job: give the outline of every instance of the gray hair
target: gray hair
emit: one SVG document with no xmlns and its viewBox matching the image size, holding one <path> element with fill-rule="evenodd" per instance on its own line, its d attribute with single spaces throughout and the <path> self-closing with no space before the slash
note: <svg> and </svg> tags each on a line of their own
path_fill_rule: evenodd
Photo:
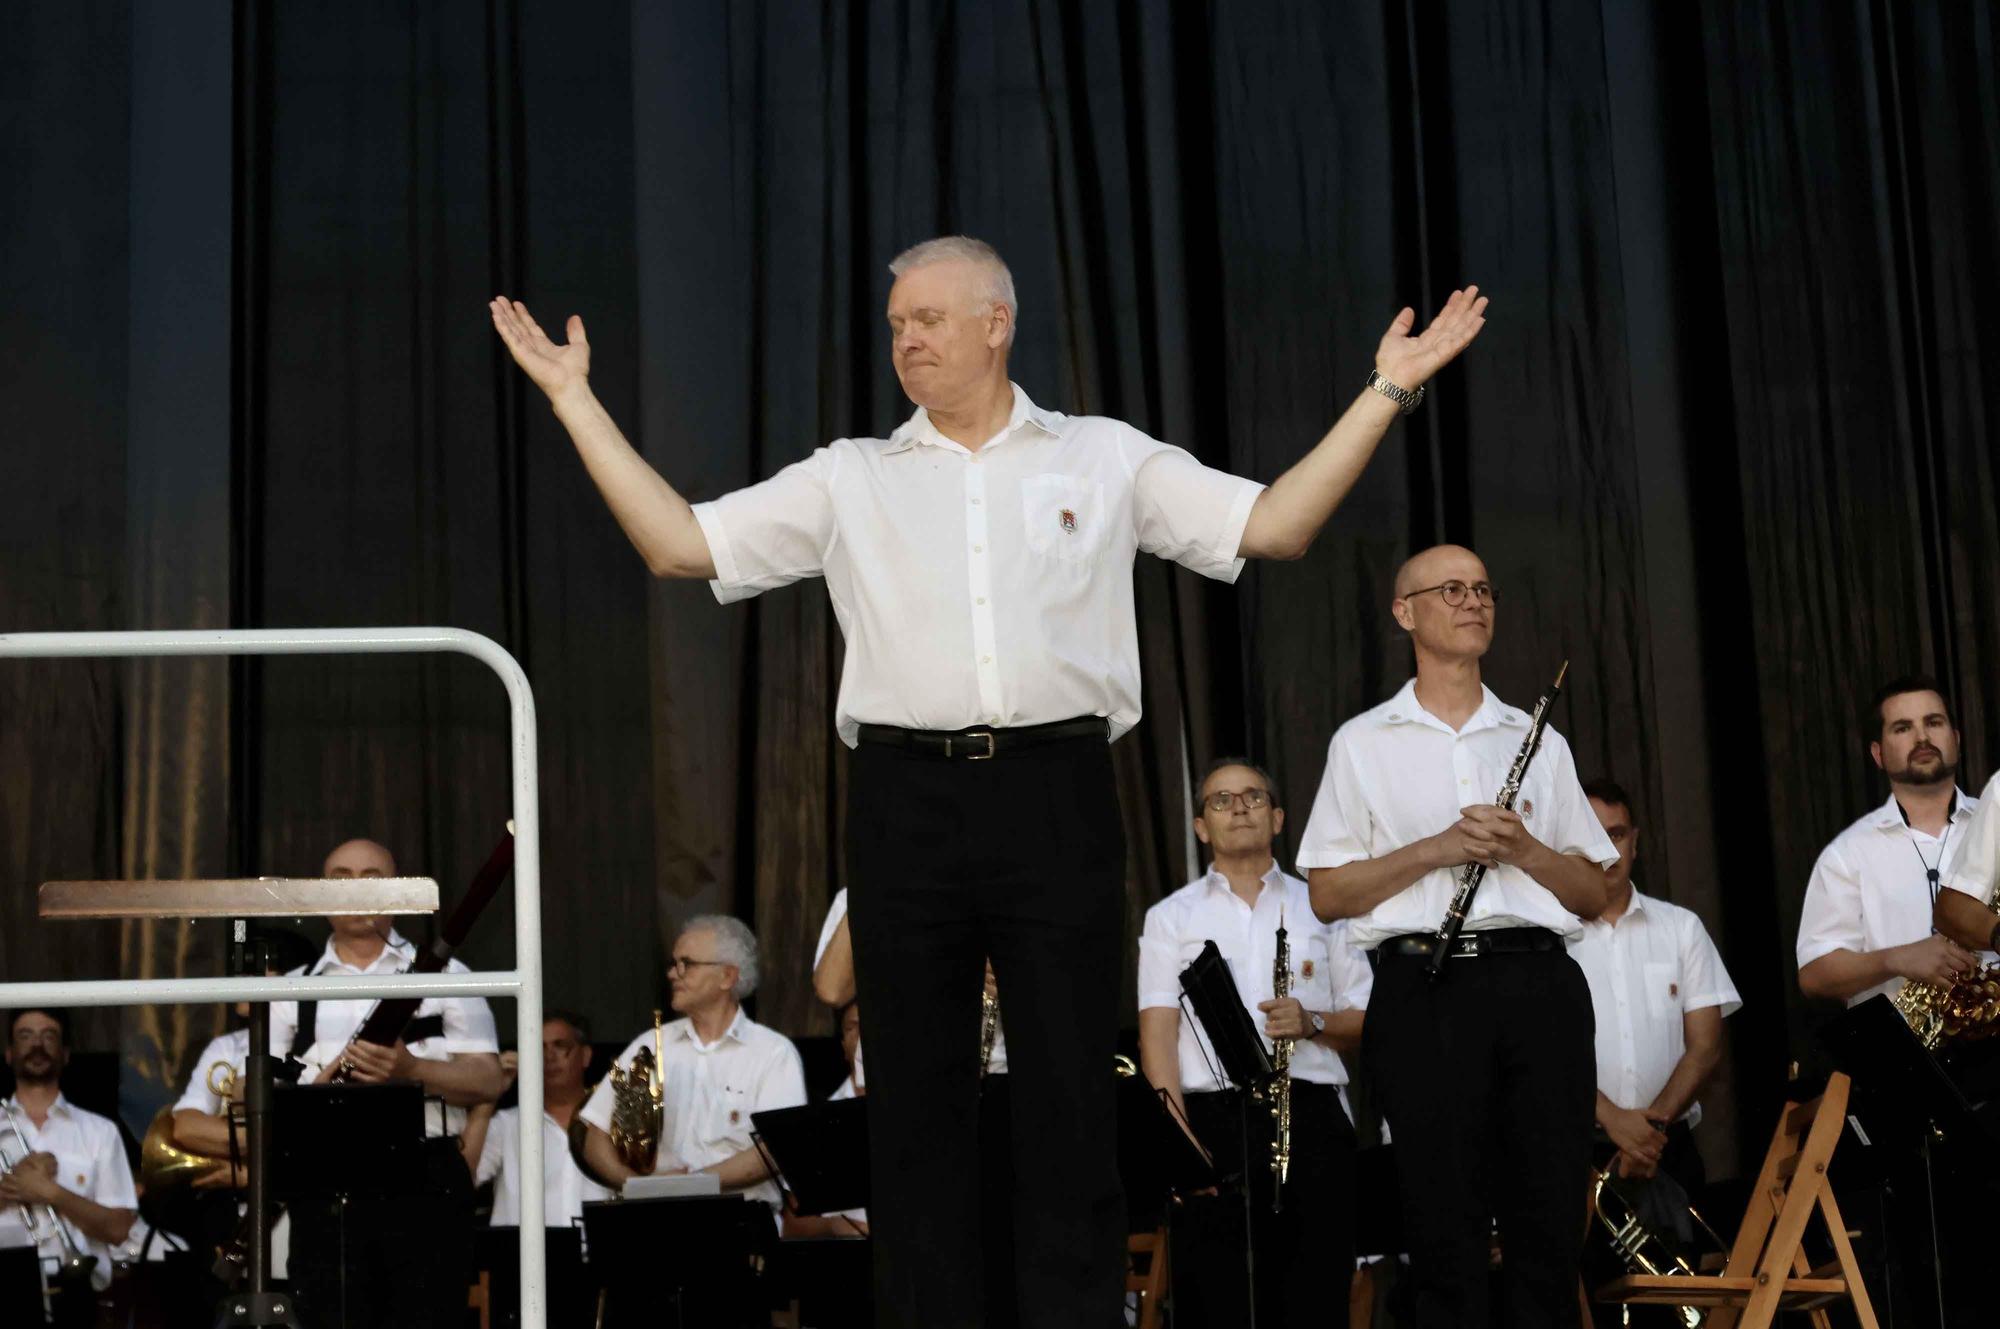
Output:
<svg viewBox="0 0 2000 1329">
<path fill-rule="evenodd" d="M 980 312 L 989 312 L 994 305 L 1005 304 L 1013 316 L 1009 329 L 1009 342 L 1011 346 L 1019 315 L 1014 283 L 1009 269 L 993 246 L 976 238 L 960 235 L 933 238 L 919 243 L 898 254 L 888 265 L 889 272 L 897 278 L 917 268 L 944 261 L 964 261 L 979 266 L 987 280 L 981 295 Z"/>
<path fill-rule="evenodd" d="M 754 993 L 760 980 L 759 946 L 755 935 L 747 925 L 733 916 L 716 914 L 692 917 L 681 929 L 682 935 L 697 931 L 707 931 L 716 938 L 718 959 L 737 968 L 740 974 L 732 991 L 733 997 L 740 1002 Z"/>
</svg>

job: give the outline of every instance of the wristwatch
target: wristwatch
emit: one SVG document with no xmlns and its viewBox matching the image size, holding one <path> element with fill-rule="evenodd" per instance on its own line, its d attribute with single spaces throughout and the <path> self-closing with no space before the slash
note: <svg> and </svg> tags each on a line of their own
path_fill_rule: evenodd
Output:
<svg viewBox="0 0 2000 1329">
<path fill-rule="evenodd" d="M 1308 1011 L 1308 1015 L 1315 1036 L 1323 1034 L 1325 1030 L 1324 1020 L 1320 1013 Z"/>
<path fill-rule="evenodd" d="M 1425 396 L 1427 385 L 1421 385 L 1414 390 L 1404 388 L 1390 381 L 1377 370 L 1371 370 L 1366 385 L 1399 405 L 1401 414 L 1407 415 L 1415 410 Z"/>
</svg>

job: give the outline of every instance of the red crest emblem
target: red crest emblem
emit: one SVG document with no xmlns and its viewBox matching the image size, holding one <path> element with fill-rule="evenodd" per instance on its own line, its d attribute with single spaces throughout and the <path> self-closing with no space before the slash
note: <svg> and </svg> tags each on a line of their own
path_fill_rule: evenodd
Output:
<svg viewBox="0 0 2000 1329">
<path fill-rule="evenodd" d="M 1669 993 L 1670 997 L 1678 997 L 1678 984 L 1676 982 L 1669 985 Z"/>
<path fill-rule="evenodd" d="M 729 1118 L 729 1121 L 732 1126 L 739 1124 L 741 1115 L 739 1110 L 731 1110 Z"/>
<path fill-rule="evenodd" d="M 1522 799 L 1520 806 L 1520 811 L 1523 818 L 1532 816 L 1534 811 L 1534 806 L 1531 799 Z"/>
<path fill-rule="evenodd" d="M 1306 980 L 1312 979 L 1314 972 L 1314 961 L 1310 958 L 1306 958 L 1303 962 L 1301 972 L 1301 977 Z"/>
<path fill-rule="evenodd" d="M 1066 508 L 1060 510 L 1059 518 L 1062 529 L 1067 533 L 1075 533 L 1077 526 L 1077 519 L 1073 510 Z"/>
</svg>

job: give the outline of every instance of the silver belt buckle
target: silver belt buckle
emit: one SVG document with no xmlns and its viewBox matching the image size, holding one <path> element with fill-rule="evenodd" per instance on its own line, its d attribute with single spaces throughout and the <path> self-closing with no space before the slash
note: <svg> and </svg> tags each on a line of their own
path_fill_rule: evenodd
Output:
<svg viewBox="0 0 2000 1329">
<path fill-rule="evenodd" d="M 1460 935 L 1455 958 L 1475 958 L 1486 954 L 1486 945 L 1478 932 Z"/>
<path fill-rule="evenodd" d="M 995 739 L 992 731 L 974 731 L 957 737 L 957 741 L 967 742 L 983 739 L 986 746 L 984 752 L 968 751 L 962 754 L 966 760 L 989 760 L 995 755 Z M 946 736 L 946 756 L 949 758 L 960 755 L 953 750 L 954 737 Z"/>
</svg>

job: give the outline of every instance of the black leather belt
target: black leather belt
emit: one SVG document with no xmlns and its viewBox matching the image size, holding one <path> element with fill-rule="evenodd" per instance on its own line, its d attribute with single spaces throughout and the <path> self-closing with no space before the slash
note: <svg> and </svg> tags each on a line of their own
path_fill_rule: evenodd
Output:
<svg viewBox="0 0 2000 1329">
<path fill-rule="evenodd" d="M 954 732 L 926 731 L 863 723 L 858 728 L 858 739 L 861 744 L 898 747 L 927 756 L 953 760 L 987 760 L 1001 753 L 1086 737 L 1108 743 L 1108 723 L 1103 717 L 1085 717 L 1030 726 L 978 727 Z"/>
<path fill-rule="evenodd" d="M 1450 958 L 1476 958 L 1492 955 L 1522 954 L 1566 950 L 1566 944 L 1562 936 L 1546 929 L 1531 926 L 1462 932 L 1450 950 Z M 1380 944 L 1382 954 L 1418 958 L 1429 958 L 1438 944 L 1434 933 L 1410 933 L 1389 938 Z"/>
</svg>

